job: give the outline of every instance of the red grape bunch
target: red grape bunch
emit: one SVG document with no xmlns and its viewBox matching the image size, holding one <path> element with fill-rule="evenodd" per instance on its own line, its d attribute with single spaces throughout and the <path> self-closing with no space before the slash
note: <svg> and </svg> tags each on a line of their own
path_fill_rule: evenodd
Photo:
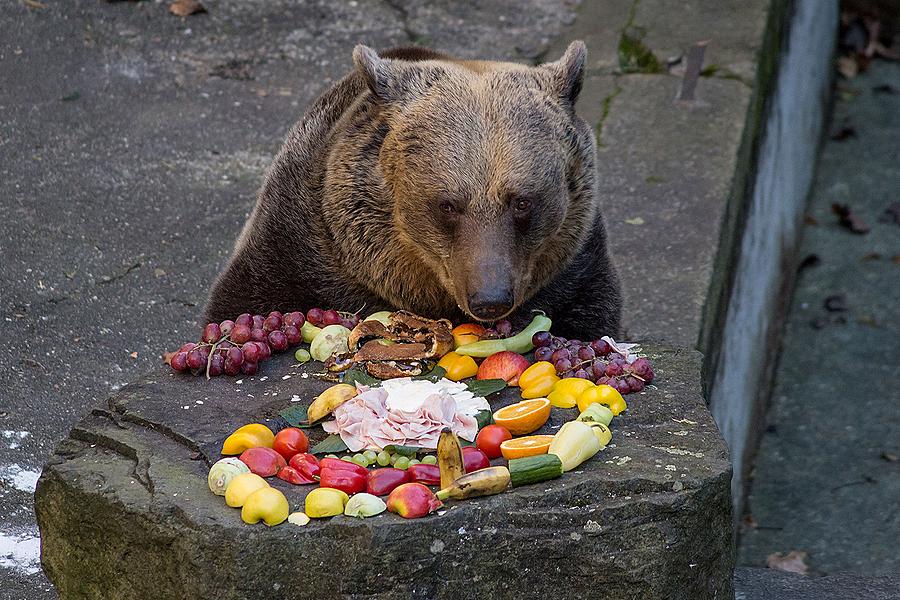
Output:
<svg viewBox="0 0 900 600">
<path fill-rule="evenodd" d="M 273 352 L 281 352 L 302 342 L 301 329 L 306 321 L 315 326 L 339 324 L 351 329 L 360 321 L 358 315 L 314 308 L 305 314 L 299 311 L 284 314 L 274 310 L 266 316 L 245 313 L 233 320 L 226 320 L 219 323 L 208 323 L 204 328 L 199 342 L 186 343 L 177 351 L 166 356 L 166 362 L 177 372 L 192 371 L 196 376 L 204 372 L 207 378 L 220 375 L 254 375 L 258 370 L 260 362 L 269 358 Z"/>
<path fill-rule="evenodd" d="M 561 378 L 575 377 L 589 380 L 599 385 L 605 384 L 615 388 L 623 395 L 642 391 L 646 384 L 651 383 L 655 375 L 650 361 L 644 357 L 638 358 L 631 363 L 627 362 L 626 357 L 616 351 L 604 340 L 600 339 L 589 342 L 570 340 L 552 335 L 548 332 L 538 332 L 533 337 L 535 360 L 552 362 Z"/>
</svg>

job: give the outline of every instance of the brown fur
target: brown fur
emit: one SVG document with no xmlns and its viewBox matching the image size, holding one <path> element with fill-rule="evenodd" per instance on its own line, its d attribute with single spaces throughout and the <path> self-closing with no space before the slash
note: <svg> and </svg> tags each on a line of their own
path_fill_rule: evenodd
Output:
<svg viewBox="0 0 900 600">
<path fill-rule="evenodd" d="M 575 114 L 574 104 L 581 87 L 585 56 L 583 43 L 575 42 L 560 61 L 537 67 L 502 62 L 458 60 L 426 49 L 398 49 L 378 55 L 363 46 L 354 51 L 356 69 L 322 95 L 290 133 L 271 169 L 230 263 L 214 287 L 207 310 L 209 320 L 232 318 L 242 312 L 336 307 L 342 310 L 404 308 L 431 317 L 463 318 L 462 312 L 493 320 L 511 309 L 515 318 L 526 320 L 531 309 L 544 309 L 553 318 L 560 333 L 581 336 L 618 333 L 621 302 L 618 281 L 607 254 L 605 232 L 596 197 L 595 144 L 591 129 Z"/>
</svg>

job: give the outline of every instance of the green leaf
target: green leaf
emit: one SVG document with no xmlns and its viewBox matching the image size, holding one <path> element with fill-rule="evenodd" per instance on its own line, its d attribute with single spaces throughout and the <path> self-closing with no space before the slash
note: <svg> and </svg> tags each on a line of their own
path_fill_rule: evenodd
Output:
<svg viewBox="0 0 900 600">
<path fill-rule="evenodd" d="M 475 416 L 478 426 L 479 430 L 493 422 L 492 412 L 486 409 L 478 412 Z"/>
<path fill-rule="evenodd" d="M 353 385 L 357 384 L 357 383 L 371 387 L 377 387 L 381 385 L 382 381 L 371 376 L 361 369 L 353 368 L 344 373 L 342 383 Z"/>
<path fill-rule="evenodd" d="M 411 378 L 411 379 L 416 380 L 427 380 L 435 383 L 441 379 L 446 375 L 446 371 L 443 367 L 435 365 L 433 369 L 427 373 L 422 374 Z"/>
<path fill-rule="evenodd" d="M 308 422 L 308 406 L 296 404 L 292 404 L 292 405 L 278 413 L 281 418 L 293 427 L 304 428 L 309 428 L 314 426 Z"/>
<path fill-rule="evenodd" d="M 331 434 L 313 447 L 309 452 L 313 454 L 334 454 L 348 450 L 348 448 L 339 435 L 335 434 Z"/>
<path fill-rule="evenodd" d="M 389 453 L 395 453 L 410 458 L 415 457 L 417 453 L 422 452 L 422 453 L 431 452 L 432 450 L 419 447 L 396 445 L 388 445 L 383 449 Z"/>
<path fill-rule="evenodd" d="M 507 387 L 507 385 L 505 381 L 501 379 L 485 379 L 483 380 L 470 380 L 465 383 L 471 393 L 472 392 L 475 396 L 486 397 L 493 393 L 499 392 Z"/>
</svg>

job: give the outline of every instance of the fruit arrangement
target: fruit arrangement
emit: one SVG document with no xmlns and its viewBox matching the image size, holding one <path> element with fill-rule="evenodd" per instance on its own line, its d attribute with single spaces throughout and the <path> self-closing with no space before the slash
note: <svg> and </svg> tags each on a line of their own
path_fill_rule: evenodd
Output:
<svg viewBox="0 0 900 600">
<path fill-rule="evenodd" d="M 309 343 L 320 337 L 319 347 L 327 339 L 339 338 L 344 333 L 344 340 L 360 321 L 358 314 L 313 308 L 306 313 L 295 311 L 284 314 L 278 311 L 271 311 L 267 316 L 245 313 L 232 320 L 206 324 L 201 333 L 200 341 L 186 343 L 177 351 L 164 354 L 164 360 L 174 370 L 180 372 L 191 372 L 196 375 L 205 374 L 207 378 L 220 375 L 253 375 L 257 373 L 259 363 L 271 357 L 273 353 L 284 351 L 303 342 Z M 326 352 L 326 359 L 330 354 L 331 347 L 321 349 Z M 308 361 L 310 353 L 303 349 Z"/>
<path fill-rule="evenodd" d="M 298 348 L 295 355 L 300 363 L 313 359 L 323 362 L 323 376 L 344 378 L 318 395 L 303 412 L 304 419 L 276 432 L 257 422 L 238 428 L 222 443 L 223 458 L 212 466 L 208 480 L 210 489 L 240 511 L 246 523 L 306 525 L 312 519 L 344 515 L 367 518 L 389 510 L 405 518 L 420 518 L 440 509 L 444 502 L 500 493 L 509 488 L 543 482 L 562 476 L 602 450 L 611 440 L 610 422 L 628 408 L 623 395 L 640 391 L 655 378 L 649 359 L 635 355 L 635 346 L 604 338 L 587 343 L 550 335 L 551 319 L 538 314 L 524 330 L 514 334 L 508 322 L 498 322 L 492 330 L 470 323 L 451 328 L 447 322 L 424 319 L 410 313 L 377 313 L 360 321 L 356 315 L 314 309 L 306 313 L 272 313 L 261 321 L 249 315 L 204 329 L 202 341 L 169 357 L 174 369 L 203 372 L 195 353 L 187 369 L 176 368 L 194 352 L 205 356 L 208 371 L 214 356 L 237 350 L 244 354 L 259 332 L 246 339 L 240 324 L 268 335 L 279 332 L 292 341 L 278 349 L 305 342 L 311 349 Z M 434 402 L 440 381 L 462 395 L 444 397 L 444 402 L 474 402 L 467 388 L 488 395 L 505 387 L 518 387 L 522 400 L 478 416 L 470 437 L 460 438 L 466 427 L 439 426 L 428 446 L 395 445 L 334 433 L 312 449 L 303 427 L 325 426 L 326 431 L 336 431 L 335 421 L 371 405 L 382 416 L 393 410 L 391 400 L 399 402 L 400 411 L 381 417 L 386 422 L 417 410 L 433 411 L 426 402 L 405 396 L 404 385 Z M 317 486 L 306 494 L 302 511 L 290 512 L 287 498 L 265 480 L 272 477 L 297 486 Z M 556 409 L 576 409 L 580 412 L 551 435 L 538 433 Z M 415 377 L 368 379 L 364 388 L 356 385 L 363 373 L 399 376 L 414 371 Z M 222 372 L 235 372 L 234 359 Z M 375 402 L 386 395 L 389 399 L 382 405 Z"/>
</svg>

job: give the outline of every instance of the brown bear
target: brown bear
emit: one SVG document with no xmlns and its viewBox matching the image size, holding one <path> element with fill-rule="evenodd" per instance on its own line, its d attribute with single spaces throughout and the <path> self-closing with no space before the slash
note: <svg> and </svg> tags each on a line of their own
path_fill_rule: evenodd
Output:
<svg viewBox="0 0 900 600">
<path fill-rule="evenodd" d="M 344 311 L 406 309 L 425 316 L 491 322 L 504 318 L 527 322 L 533 309 L 545 311 L 553 320 L 556 334 L 585 339 L 619 332 L 621 305 L 620 285 L 609 255 L 596 186 L 596 144 L 592 129 L 574 112 L 585 70 L 586 48 L 580 41 L 571 43 L 561 60 L 535 67 L 515 63 L 458 59 L 423 48 L 397 48 L 380 54 L 362 45 L 354 49 L 355 69 L 322 95 L 292 129 L 266 177 L 253 212 L 238 239 L 233 256 L 213 288 L 205 315 L 211 322 L 236 317 L 239 313 L 332 308 Z"/>
</svg>

